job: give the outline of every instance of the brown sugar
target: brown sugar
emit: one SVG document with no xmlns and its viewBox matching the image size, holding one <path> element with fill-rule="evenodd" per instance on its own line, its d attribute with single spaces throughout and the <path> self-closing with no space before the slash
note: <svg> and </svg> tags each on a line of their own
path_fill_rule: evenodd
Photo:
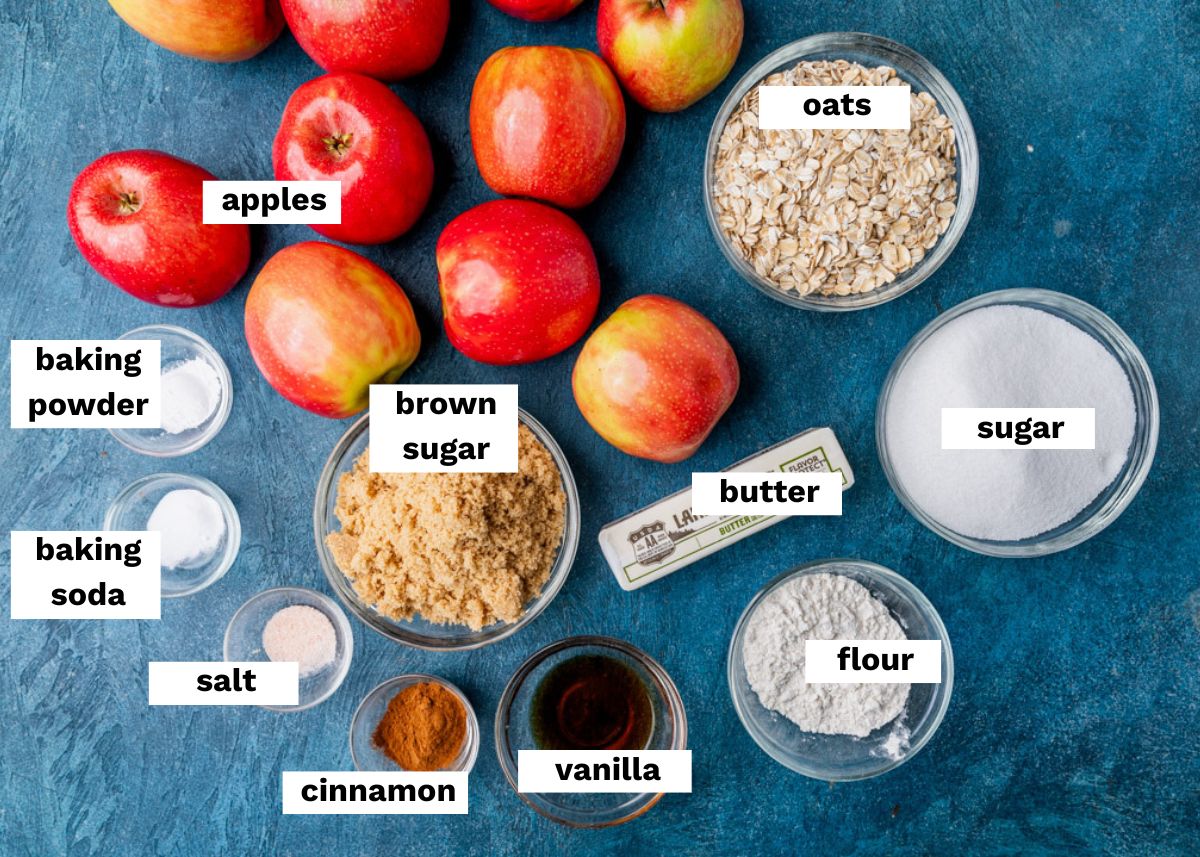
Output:
<svg viewBox="0 0 1200 857">
<path fill-rule="evenodd" d="M 514 622 L 547 582 L 564 535 L 566 499 L 560 472 L 550 453 L 524 424 L 520 424 L 518 448 L 519 468 L 517 473 L 370 474 L 366 450 L 339 481 L 335 511 L 343 529 L 327 536 L 327 543 L 335 562 L 363 600 L 387 616 L 408 621 L 417 615 L 438 624 L 464 624 L 475 630 L 498 621 Z"/>
<path fill-rule="evenodd" d="M 466 707 L 449 689 L 432 682 L 421 682 L 404 688 L 391 699 L 384 714 L 373 734 L 373 742 L 382 752 L 403 769 L 410 771 L 435 771 L 447 768 L 458 756 L 466 735 Z"/>
</svg>

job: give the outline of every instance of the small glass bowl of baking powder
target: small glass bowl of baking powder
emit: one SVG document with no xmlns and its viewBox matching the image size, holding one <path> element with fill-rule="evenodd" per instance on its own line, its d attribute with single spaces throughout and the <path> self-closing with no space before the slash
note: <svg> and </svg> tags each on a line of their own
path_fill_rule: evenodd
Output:
<svg viewBox="0 0 1200 857">
<path fill-rule="evenodd" d="M 624 641 L 604 636 L 577 636 L 554 642 L 531 655 L 517 670 L 506 686 L 498 704 L 495 721 L 495 745 L 501 768 L 510 785 L 522 800 L 542 816 L 571 828 L 598 828 L 615 826 L 639 817 L 651 809 L 663 797 L 662 793 L 526 793 L 518 790 L 518 754 L 521 749 L 538 749 L 531 719 L 537 692 L 543 681 L 555 668 L 575 658 L 594 656 L 615 660 L 629 669 L 647 692 L 653 716 L 651 729 L 644 750 L 687 750 L 688 728 L 683 700 L 671 677 L 659 663 L 644 651 Z"/>
<path fill-rule="evenodd" d="M 123 445 L 139 453 L 155 457 L 172 457 L 184 455 L 200 449 L 218 434 L 226 422 L 232 407 L 232 380 L 226 363 L 209 342 L 191 331 L 172 325 L 147 325 L 120 335 L 119 340 L 158 340 L 161 344 L 161 372 L 163 379 L 163 410 L 164 426 L 160 428 L 126 428 L 110 429 L 110 433 Z"/>
<path fill-rule="evenodd" d="M 318 611 L 329 626 L 316 625 L 314 631 L 332 631 L 332 643 L 326 656 L 320 656 L 310 669 L 300 669 L 298 705 L 262 705 L 268 709 L 283 712 L 301 711 L 315 706 L 329 698 L 340 687 L 349 671 L 353 653 L 353 632 L 344 611 L 330 598 L 311 589 L 296 587 L 279 587 L 259 592 L 244 603 L 231 618 L 225 633 L 223 649 L 224 660 L 234 662 L 271 661 L 264 635 L 273 618 L 289 608 L 300 607 Z M 288 647 L 302 652 L 307 645 L 320 645 L 322 640 L 285 640 Z M 303 632 L 310 624 L 302 623 L 291 630 Z"/>
<path fill-rule="evenodd" d="M 1102 311 L 1084 301 L 1056 291 L 1030 288 L 996 290 L 970 299 L 942 313 L 920 330 L 897 356 L 887 376 L 878 399 L 875 423 L 876 445 L 881 467 L 899 501 L 919 522 L 949 542 L 976 553 L 1002 557 L 1034 557 L 1069 549 L 1095 536 L 1111 524 L 1125 511 L 1144 484 L 1156 454 L 1160 418 L 1159 401 L 1151 371 L 1143 355 L 1123 329 Z M 983 539 L 959 533 L 932 517 L 913 499 L 898 476 L 889 445 L 888 405 L 903 369 L 922 345 L 949 323 L 979 308 L 1012 305 L 1040 310 L 1068 322 L 1094 339 L 1112 355 L 1129 380 L 1135 411 L 1133 435 L 1124 464 L 1114 479 L 1084 508 L 1069 521 L 1032 537 L 1005 541 Z"/>
<path fill-rule="evenodd" d="M 398 620 L 385 615 L 360 597 L 349 580 L 337 565 L 326 543 L 326 536 L 342 528 L 335 512 L 340 477 L 352 467 L 369 443 L 369 414 L 365 414 L 353 423 L 333 449 L 320 475 L 314 505 L 314 529 L 317 551 L 324 573 L 335 593 L 351 612 L 369 627 L 392 640 L 417 648 L 436 651 L 475 649 L 505 639 L 527 625 L 551 603 L 564 584 L 574 562 L 580 536 L 580 501 L 574 478 L 564 452 L 547 430 L 524 409 L 518 409 L 519 419 L 549 452 L 559 470 L 566 499 L 563 535 L 556 558 L 542 591 L 526 605 L 524 613 L 514 622 L 497 622 L 475 631 L 465 625 L 437 624 L 417 616 L 410 620 Z"/>
<path fill-rule="evenodd" d="M 395 771 L 404 770 L 381 751 L 374 743 L 373 736 L 391 701 L 396 695 L 412 685 L 429 682 L 445 688 L 461 702 L 466 713 L 466 732 L 461 749 L 453 762 L 444 771 L 470 772 L 476 761 L 480 745 L 480 728 L 473 706 L 461 690 L 446 679 L 428 674 L 407 674 L 392 678 L 376 686 L 364 698 L 353 715 L 349 736 L 350 748 L 355 769 L 361 771 Z"/>
<path fill-rule="evenodd" d="M 877 306 L 905 294 L 930 277 L 949 257 L 964 232 L 972 214 L 979 183 L 979 155 L 975 132 L 964 103 L 946 77 L 928 60 L 909 47 L 880 36 L 853 32 L 830 32 L 808 36 L 777 49 L 750 68 L 730 90 L 715 117 L 708 138 L 704 163 L 703 192 L 707 220 L 720 250 L 736 273 L 753 287 L 772 298 L 790 306 L 817 311 L 851 311 Z M 955 176 L 957 187 L 956 208 L 944 233 L 918 263 L 888 283 L 868 291 L 845 295 L 800 294 L 792 290 L 785 291 L 757 272 L 733 245 L 719 224 L 721 215 L 715 195 L 718 148 L 724 129 L 746 95 L 772 74 L 793 68 L 803 61 L 844 60 L 870 68 L 890 66 L 914 94 L 928 91 L 953 127 L 956 147 Z"/>
<path fill-rule="evenodd" d="M 932 604 L 913 584 L 893 571 L 873 563 L 854 559 L 829 559 L 801 565 L 774 578 L 757 593 L 738 619 L 728 653 L 727 675 L 734 707 L 744 727 L 760 748 L 785 767 L 810 777 L 831 782 L 865 779 L 892 770 L 915 756 L 929 741 L 941 723 L 949 705 L 954 679 L 953 656 L 946 628 Z M 803 575 L 842 574 L 861 584 L 888 609 L 910 640 L 940 640 L 942 681 L 937 684 L 912 684 L 903 712 L 893 721 L 875 730 L 864 739 L 852 735 L 807 733 L 786 717 L 763 706 L 747 678 L 743 647 L 750 618 L 771 592 Z"/>
<path fill-rule="evenodd" d="M 163 599 L 192 595 L 214 584 L 227 573 L 238 555 L 241 539 L 240 520 L 236 509 L 226 493 L 211 481 L 197 476 L 174 473 L 158 473 L 139 478 L 125 487 L 111 503 L 105 515 L 103 527 L 106 531 L 145 531 L 155 513 L 166 505 L 171 506 L 162 535 L 164 562 L 161 571 L 161 592 Z M 203 514 L 203 523 L 213 524 L 212 532 L 205 532 L 199 515 L 188 517 L 187 510 L 196 508 L 195 500 L 212 509 L 212 515 Z M 173 537 L 193 542 L 202 552 L 194 553 L 191 547 L 165 543 Z M 172 554 L 185 558 L 175 566 L 170 564 Z M 174 505 L 169 497 L 184 499 L 184 504 Z"/>
</svg>

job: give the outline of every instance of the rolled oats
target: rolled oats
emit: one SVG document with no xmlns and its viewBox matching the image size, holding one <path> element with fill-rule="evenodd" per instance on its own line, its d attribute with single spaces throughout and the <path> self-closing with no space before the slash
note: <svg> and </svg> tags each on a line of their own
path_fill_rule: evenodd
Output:
<svg viewBox="0 0 1200 857">
<path fill-rule="evenodd" d="M 927 92 L 911 94 L 911 130 L 759 130 L 757 85 L 748 92 L 726 123 L 718 142 L 713 189 L 719 226 L 737 252 L 763 277 L 783 292 L 800 295 L 848 295 L 869 292 L 892 281 L 919 263 L 948 227 L 956 208 L 956 147 L 953 126 Z M 868 68 L 845 60 L 806 62 L 766 77 L 762 85 L 901 85 L 905 82 L 889 67 Z"/>
</svg>

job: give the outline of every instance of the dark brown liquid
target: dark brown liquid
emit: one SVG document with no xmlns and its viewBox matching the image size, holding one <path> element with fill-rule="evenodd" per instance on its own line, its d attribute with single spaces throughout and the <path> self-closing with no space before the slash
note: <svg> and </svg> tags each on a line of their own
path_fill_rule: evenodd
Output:
<svg viewBox="0 0 1200 857">
<path fill-rule="evenodd" d="M 535 691 L 531 710 L 531 729 L 538 747 L 549 750 L 637 750 L 645 748 L 653 728 L 653 711 L 649 694 L 643 681 L 629 666 L 614 658 L 602 655 L 582 655 L 562 662 L 550 670 Z"/>
</svg>

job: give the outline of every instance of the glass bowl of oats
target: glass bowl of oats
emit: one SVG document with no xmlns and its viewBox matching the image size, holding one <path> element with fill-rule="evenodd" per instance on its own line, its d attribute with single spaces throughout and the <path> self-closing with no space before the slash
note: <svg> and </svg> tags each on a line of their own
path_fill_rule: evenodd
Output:
<svg viewBox="0 0 1200 857">
<path fill-rule="evenodd" d="M 322 570 L 335 593 L 352 614 L 376 632 L 405 645 L 436 651 L 474 649 L 505 639 L 527 625 L 551 603 L 564 584 L 574 560 L 580 536 L 580 503 L 575 481 L 564 453 L 549 432 L 527 412 L 519 408 L 518 473 L 371 474 L 368 467 L 369 413 L 356 420 L 335 446 L 320 476 L 313 508 L 315 541 Z"/>
<path fill-rule="evenodd" d="M 707 219 L 721 250 L 740 277 L 767 295 L 791 306 L 820 311 L 847 311 L 876 306 L 910 291 L 934 273 L 952 252 L 970 220 L 978 188 L 979 153 L 973 127 L 962 100 L 944 76 L 920 54 L 887 38 L 861 33 L 823 33 L 795 41 L 767 55 L 737 82 L 719 109 L 708 138 L 705 161 L 704 194 Z M 758 127 L 758 85 L 882 86 L 909 85 L 911 130 L 763 130 Z"/>
</svg>

